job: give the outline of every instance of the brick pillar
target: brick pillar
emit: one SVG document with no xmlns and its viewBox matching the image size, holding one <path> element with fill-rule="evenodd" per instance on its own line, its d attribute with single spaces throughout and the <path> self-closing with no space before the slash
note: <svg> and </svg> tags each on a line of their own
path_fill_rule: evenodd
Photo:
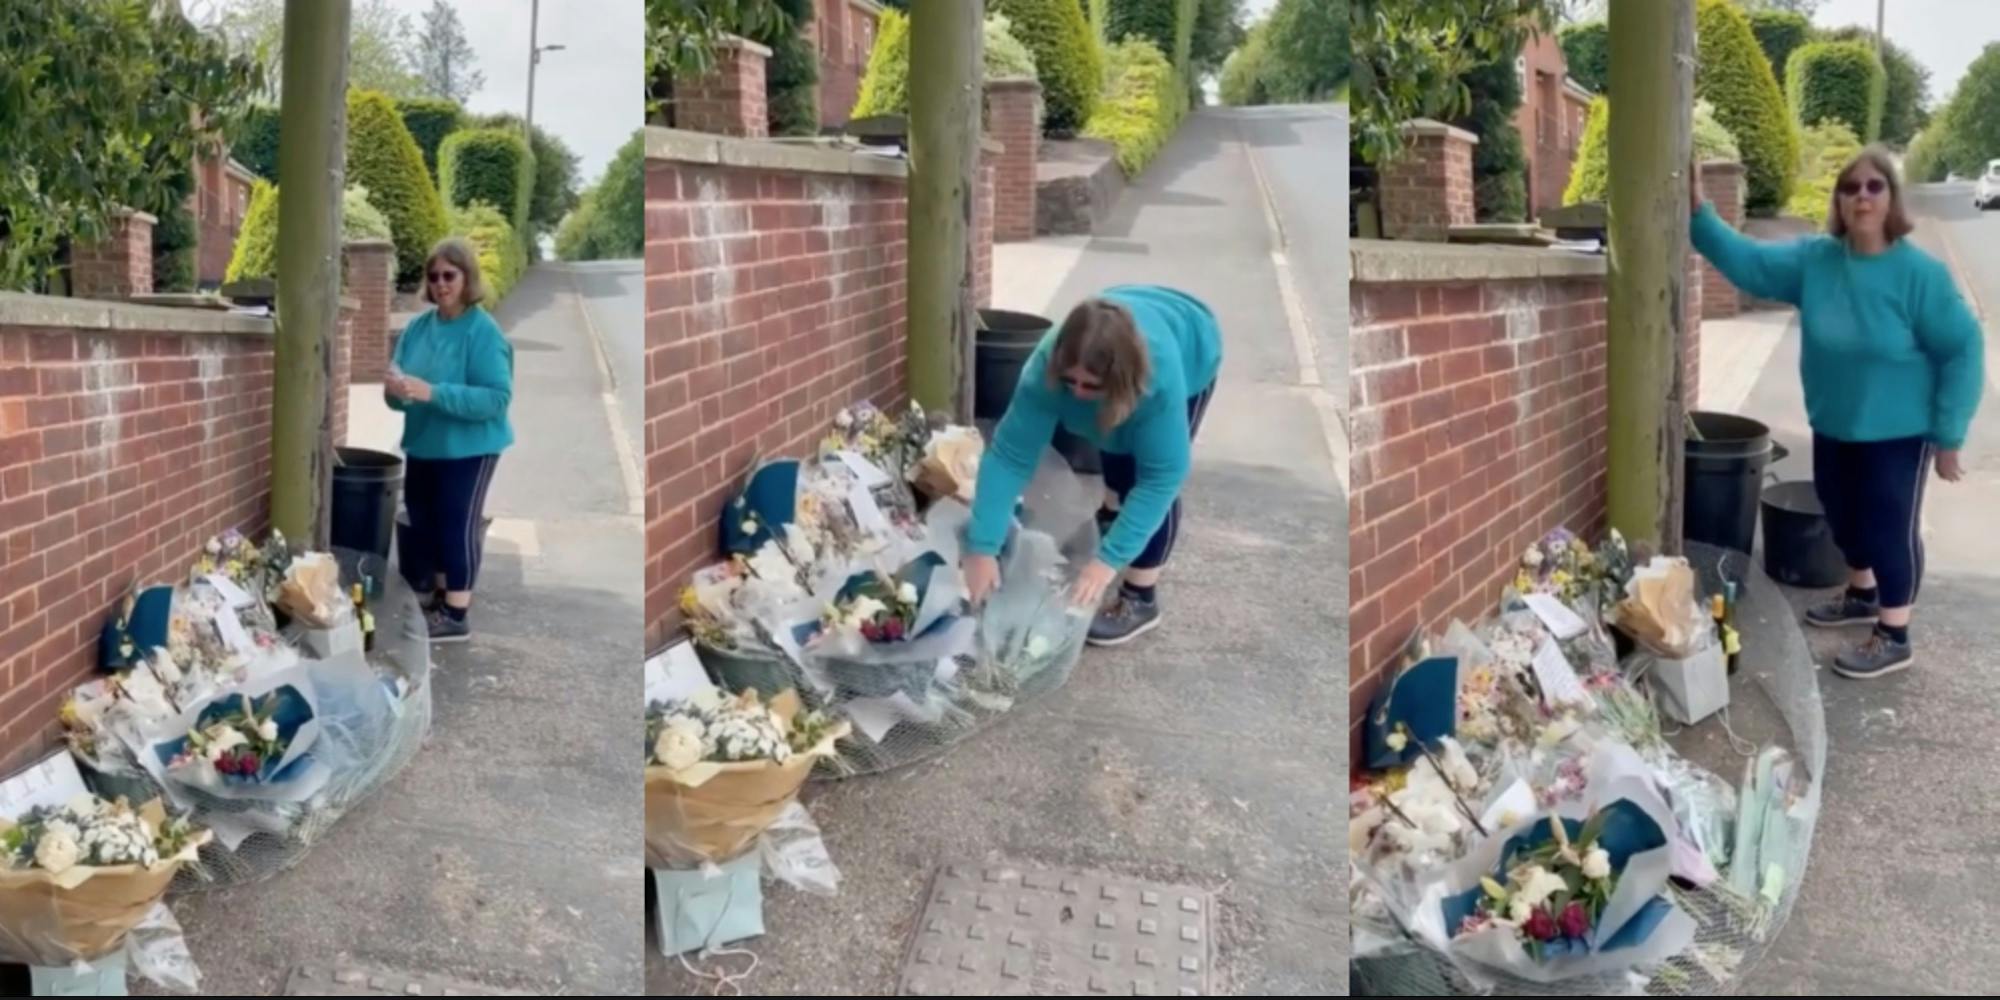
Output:
<svg viewBox="0 0 2000 1000">
<path fill-rule="evenodd" d="M 1401 156 L 1379 171 L 1384 235 L 1393 240 L 1445 242 L 1451 226 L 1475 223 L 1472 168 L 1472 152 L 1479 139 L 1468 131 L 1430 120 L 1416 120 L 1401 127 L 1406 146 Z"/>
<path fill-rule="evenodd" d="M 732 37 L 724 40 L 717 46 L 714 66 L 710 73 L 690 81 L 675 83 L 673 93 L 675 126 L 685 130 L 749 138 L 766 138 L 769 134 L 766 82 L 766 65 L 773 52 L 769 48 L 744 39 Z"/>
<path fill-rule="evenodd" d="M 390 316 L 395 267 L 395 246 L 390 240 L 360 240 L 344 244 L 345 294 L 357 302 L 352 333 L 352 380 L 357 383 L 374 383 L 382 381 L 387 369 L 391 345 Z"/>
<path fill-rule="evenodd" d="M 993 283 L 993 263 L 997 217 L 997 155 L 990 153 L 985 156 L 979 170 L 979 184 L 973 235 L 974 243 L 971 257 L 976 305 L 983 308 L 992 307 Z"/>
<path fill-rule="evenodd" d="M 128 211 L 114 217 L 104 238 L 94 243 L 73 245 L 71 252 L 71 283 L 73 297 L 97 299 L 118 299 L 153 293 L 153 231 L 158 219 L 144 212 Z"/>
<path fill-rule="evenodd" d="M 1709 270 L 1708 262 L 1690 250 L 1684 275 L 1683 334 L 1680 359 L 1683 383 L 1682 397 L 1685 408 L 1691 411 L 1698 408 L 1700 399 L 1700 335 L 1709 290 L 1704 281 L 1704 271 Z"/>
<path fill-rule="evenodd" d="M 1730 161 L 1710 161 L 1700 164 L 1703 194 L 1714 206 L 1721 217 L 1733 226 L 1740 226 L 1743 220 L 1746 189 L 1746 170 L 1742 163 Z M 1702 318 L 1728 318 L 1739 314 L 1743 307 L 1738 291 L 1711 265 L 1703 260 L 1701 267 Z"/>
<path fill-rule="evenodd" d="M 353 381 L 355 336 L 361 313 L 361 302 L 350 292 L 341 297 L 331 375 L 329 395 L 331 410 L 332 439 L 336 446 L 344 446 L 347 442 L 349 407 L 349 388 Z"/>
<path fill-rule="evenodd" d="M 1041 139 L 1042 87 L 1035 79 L 996 80 L 986 84 L 986 133 L 1003 147 L 994 159 L 996 194 L 995 239 L 999 241 L 1033 240 L 1036 232 L 1036 167 Z"/>
</svg>

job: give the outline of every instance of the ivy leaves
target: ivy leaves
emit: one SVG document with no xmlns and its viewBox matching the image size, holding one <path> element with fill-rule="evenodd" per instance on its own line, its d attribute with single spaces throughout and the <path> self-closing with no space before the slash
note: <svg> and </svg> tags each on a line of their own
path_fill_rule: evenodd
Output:
<svg viewBox="0 0 2000 1000">
<path fill-rule="evenodd" d="M 1419 117 L 1450 119 L 1462 116 L 1470 107 L 1471 93 L 1463 77 L 1469 70 L 1517 48 L 1531 32 L 1553 30 L 1562 0 L 1353 0 L 1354 83 L 1351 99 L 1353 145 L 1364 161 L 1378 164 L 1394 158 L 1402 148 L 1400 125 Z"/>
</svg>

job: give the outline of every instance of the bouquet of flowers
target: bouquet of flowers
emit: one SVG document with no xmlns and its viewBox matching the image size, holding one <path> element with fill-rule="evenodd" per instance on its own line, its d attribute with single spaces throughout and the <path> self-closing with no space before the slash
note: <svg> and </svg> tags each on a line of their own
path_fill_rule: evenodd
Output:
<svg viewBox="0 0 2000 1000">
<path fill-rule="evenodd" d="M 899 642 L 914 638 L 921 595 L 915 581 L 888 579 L 874 572 L 857 576 L 825 611 L 822 618 L 822 636 L 853 632 L 870 643 Z"/>
<path fill-rule="evenodd" d="M 835 417 L 833 430 L 822 442 L 822 455 L 845 450 L 855 452 L 899 478 L 908 478 L 924 455 L 931 436 L 930 420 L 920 404 L 913 401 L 901 414 L 890 414 L 865 401 L 854 406 L 842 409 Z"/>
<path fill-rule="evenodd" d="M 218 575 L 227 578 L 252 596 L 267 602 L 276 600 L 278 586 L 285 577 L 293 558 L 291 547 L 282 532 L 274 529 L 264 545 L 258 546 L 232 527 L 207 542 L 191 570 L 192 579 L 199 580 Z"/>
<path fill-rule="evenodd" d="M 899 692 L 925 703 L 938 679 L 940 661 L 973 651 L 976 639 L 977 621 L 963 614 L 964 585 L 955 565 L 948 564 L 939 552 L 926 550 L 891 575 L 872 569 L 851 575 L 815 620 L 803 622 L 794 629 L 794 637 L 802 652 L 804 669 L 818 687 L 864 698 L 890 697 Z"/>
<path fill-rule="evenodd" d="M 247 783 L 267 780 L 285 754 L 288 744 L 275 717 L 280 705 L 278 697 L 266 697 L 259 706 L 246 696 L 239 696 L 231 707 L 225 708 L 209 717 L 205 724 L 189 732 L 182 749 L 169 763 L 170 771 L 194 767 L 209 767 L 226 783 Z"/>
<path fill-rule="evenodd" d="M 1504 882 L 1491 877 L 1480 880 L 1485 896 L 1460 927 L 1460 934 L 1475 933 L 1491 926 L 1510 929 L 1535 961 L 1572 947 L 1584 947 L 1610 899 L 1616 884 L 1609 852 L 1597 844 L 1608 814 L 1598 813 L 1584 824 L 1574 844 L 1570 840 L 1566 821 L 1552 815 L 1548 821 L 1550 839 L 1513 857 Z"/>
<path fill-rule="evenodd" d="M 646 742 L 646 843 L 648 864 L 654 868 L 684 869 L 733 860 L 745 853 L 790 804 L 819 759 L 834 756 L 836 743 L 848 735 L 847 724 L 804 711 L 796 693 L 787 691 L 766 704 L 753 692 L 732 696 L 706 686 L 680 701 L 657 703 L 648 708 Z"/>
<path fill-rule="evenodd" d="M 121 948 L 128 933 L 142 924 L 163 897 L 180 865 L 193 859 L 209 835 L 181 821 L 168 819 L 159 802 L 135 810 L 122 800 L 111 802 L 84 794 L 63 805 L 33 808 L 17 822 L 0 821 L 0 958 L 34 965 L 61 966 L 101 959 Z"/>
</svg>

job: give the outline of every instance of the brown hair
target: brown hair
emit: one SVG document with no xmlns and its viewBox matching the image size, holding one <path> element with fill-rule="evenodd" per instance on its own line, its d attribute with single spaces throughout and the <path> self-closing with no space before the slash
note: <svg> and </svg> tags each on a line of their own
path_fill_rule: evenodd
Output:
<svg viewBox="0 0 2000 1000">
<path fill-rule="evenodd" d="M 483 302 L 485 290 L 476 250 L 462 237 L 449 237 L 436 244 L 425 261 L 422 282 L 422 301 L 435 304 L 428 273 L 432 265 L 441 260 L 461 272 L 463 285 L 461 295 L 462 305 L 468 308 Z"/>
<path fill-rule="evenodd" d="M 1062 387 L 1064 375 L 1073 368 L 1081 368 L 1102 381 L 1105 395 L 1100 405 L 1099 425 L 1106 432 L 1132 416 L 1151 379 L 1151 359 L 1133 317 L 1125 307 L 1103 299 L 1090 299 L 1075 307 L 1063 324 L 1050 354 L 1046 375 L 1051 389 Z"/>
<path fill-rule="evenodd" d="M 1841 215 L 1839 189 L 1859 166 L 1866 165 L 1882 175 L 1888 187 L 1889 204 L 1883 224 L 1885 238 L 1892 243 L 1906 236 L 1913 231 L 1914 225 L 1907 213 L 1904 201 L 1902 183 L 1892 156 L 1887 147 L 1877 144 L 1866 147 L 1843 167 L 1829 196 L 1827 233 L 1845 241 L 1848 235 L 1847 226 Z"/>
</svg>

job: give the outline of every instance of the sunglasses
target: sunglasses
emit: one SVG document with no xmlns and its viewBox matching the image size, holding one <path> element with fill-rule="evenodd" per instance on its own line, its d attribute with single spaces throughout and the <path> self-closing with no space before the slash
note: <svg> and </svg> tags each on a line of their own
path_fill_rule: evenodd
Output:
<svg viewBox="0 0 2000 1000">
<path fill-rule="evenodd" d="M 427 275 L 428 281 L 433 284 L 445 284 L 457 281 L 461 275 L 454 271 L 434 271 Z"/>
<path fill-rule="evenodd" d="M 1061 380 L 1074 391 L 1081 393 L 1100 391 L 1103 387 L 1102 383 L 1098 381 L 1080 379 L 1065 375 Z"/>
<path fill-rule="evenodd" d="M 1871 196 L 1878 196 L 1888 189 L 1887 181 L 1879 177 L 1869 179 L 1865 181 L 1849 180 L 1840 183 L 1839 188 L 1840 194 L 1847 197 L 1853 197 L 1864 191 Z"/>
</svg>

